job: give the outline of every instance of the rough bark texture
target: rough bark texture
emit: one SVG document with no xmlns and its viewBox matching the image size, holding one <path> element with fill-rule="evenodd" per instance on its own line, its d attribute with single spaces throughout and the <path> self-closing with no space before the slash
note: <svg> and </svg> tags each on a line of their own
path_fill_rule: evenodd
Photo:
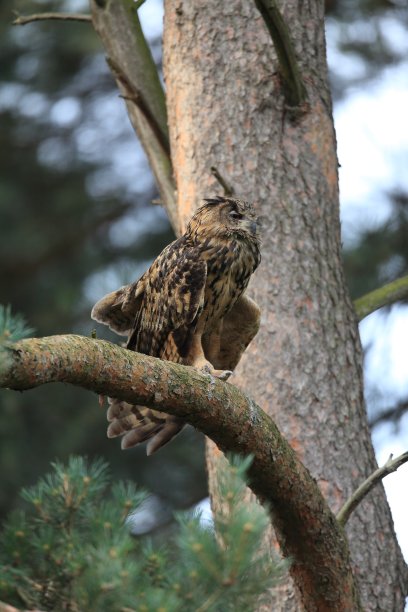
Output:
<svg viewBox="0 0 408 612">
<path fill-rule="evenodd" d="M 177 186 L 181 222 L 185 223 L 202 197 L 222 192 L 209 169 L 214 165 L 233 187 L 237 196 L 258 202 L 266 219 L 263 252 L 263 262 L 252 283 L 252 294 L 263 312 L 260 334 L 250 346 L 232 382 L 246 389 L 273 418 L 319 484 L 332 509 L 336 512 L 357 487 L 376 467 L 363 401 L 362 384 L 362 356 L 355 316 L 344 281 L 341 260 L 336 146 L 325 56 L 323 3 L 286 2 L 281 8 L 290 27 L 311 108 L 295 119 L 284 103 L 274 48 L 261 18 L 252 2 L 233 0 L 228 2 L 189 0 L 165 0 L 164 61 L 172 157 Z M 347 529 L 365 610 L 403 610 L 406 570 L 396 539 L 382 484 L 371 493 L 350 520 Z M 273 605 L 273 610 L 300 610 L 299 602 L 292 593 Z"/>
<path fill-rule="evenodd" d="M 361 609 L 351 569 L 349 549 L 344 533 L 330 510 L 314 480 L 266 413 L 235 387 L 189 368 L 124 349 L 105 341 L 94 340 L 78 336 L 54 336 L 46 338 L 24 340 L 0 347 L 0 387 L 23 390 L 51 382 L 68 382 L 136 404 L 140 403 L 159 410 L 170 410 L 172 414 L 183 417 L 213 439 L 220 449 L 245 455 L 253 453 L 253 462 L 248 471 L 250 487 L 255 494 L 270 507 L 273 522 L 285 555 L 292 557 L 291 573 L 302 594 L 306 609 L 336 612 Z"/>
</svg>

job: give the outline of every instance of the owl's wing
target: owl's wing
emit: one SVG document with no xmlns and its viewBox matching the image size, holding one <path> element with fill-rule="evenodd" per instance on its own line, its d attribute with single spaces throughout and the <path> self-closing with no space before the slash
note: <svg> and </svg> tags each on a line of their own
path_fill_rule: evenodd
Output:
<svg viewBox="0 0 408 612">
<path fill-rule="evenodd" d="M 173 361 L 179 361 L 188 354 L 195 326 L 204 305 L 204 294 L 207 272 L 206 263 L 199 256 L 198 249 L 194 248 L 178 247 L 177 242 L 165 249 L 156 260 L 146 274 L 145 285 L 142 302 L 134 321 L 134 326 L 127 345 L 129 349 Z"/>
<path fill-rule="evenodd" d="M 229 312 L 224 317 L 219 340 L 219 350 L 218 355 L 214 356 L 212 364 L 215 368 L 233 371 L 240 360 L 245 350 L 258 332 L 260 325 L 260 309 L 257 303 L 243 293 Z M 207 342 L 212 343 L 217 342 L 210 336 Z"/>
<path fill-rule="evenodd" d="M 134 326 L 135 319 L 141 307 L 145 288 L 145 279 L 146 273 L 139 280 L 134 283 L 124 286 L 117 290 L 106 295 L 94 305 L 91 314 L 92 319 L 103 324 L 108 325 L 110 329 L 121 335 L 128 335 Z"/>
<path fill-rule="evenodd" d="M 204 295 L 207 272 L 206 263 L 201 259 L 198 249 L 181 247 L 177 241 L 167 247 L 138 282 L 120 289 L 106 296 L 96 304 L 92 312 L 92 317 L 110 327 L 119 333 L 130 333 L 127 348 L 172 361 L 181 362 L 188 353 L 193 333 L 204 304 Z M 126 449 L 148 439 L 147 453 L 151 454 L 175 436 L 183 427 L 185 422 L 179 418 L 141 406 L 135 406 L 116 399 L 109 399 L 108 419 L 110 423 L 108 430 L 108 437 L 123 436 L 122 447 Z"/>
</svg>

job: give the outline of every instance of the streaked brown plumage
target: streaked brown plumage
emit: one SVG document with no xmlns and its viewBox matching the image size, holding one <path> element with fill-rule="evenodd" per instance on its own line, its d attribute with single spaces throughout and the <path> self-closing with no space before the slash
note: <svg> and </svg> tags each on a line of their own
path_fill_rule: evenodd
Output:
<svg viewBox="0 0 408 612">
<path fill-rule="evenodd" d="M 143 276 L 137 281 L 105 296 L 94 307 L 90 316 L 120 334 L 128 336 L 127 348 L 146 354 L 204 370 L 225 379 L 236 366 L 243 352 L 259 329 L 259 307 L 244 294 L 251 275 L 260 263 L 259 219 L 250 203 L 230 198 L 217 197 L 207 200 L 191 219 L 184 235 L 166 247 Z M 124 435 L 121 448 L 127 448 L 148 439 L 147 453 L 151 454 L 167 442 L 182 429 L 184 423 L 181 419 L 146 408 L 111 399 L 108 414 L 108 437 Z"/>
</svg>

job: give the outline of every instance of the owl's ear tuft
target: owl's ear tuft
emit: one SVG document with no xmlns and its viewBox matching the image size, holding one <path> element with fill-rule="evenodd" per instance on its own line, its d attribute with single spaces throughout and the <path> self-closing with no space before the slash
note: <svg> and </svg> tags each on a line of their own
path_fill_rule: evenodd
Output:
<svg viewBox="0 0 408 612">
<path fill-rule="evenodd" d="M 213 198 L 204 198 L 203 201 L 212 206 L 215 206 L 224 203 L 228 202 L 230 199 L 231 198 L 226 198 L 222 196 L 217 196 Z"/>
</svg>

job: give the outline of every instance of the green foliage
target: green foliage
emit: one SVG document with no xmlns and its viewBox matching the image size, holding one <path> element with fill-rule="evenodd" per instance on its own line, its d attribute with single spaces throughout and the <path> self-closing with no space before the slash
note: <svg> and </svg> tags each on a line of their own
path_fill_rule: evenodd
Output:
<svg viewBox="0 0 408 612">
<path fill-rule="evenodd" d="M 34 329 L 27 326 L 25 319 L 20 314 L 12 315 L 10 305 L 6 306 L 0 304 L 0 343 L 7 341 L 13 342 L 30 336 L 34 331 Z"/>
<path fill-rule="evenodd" d="M 278 582 L 289 563 L 271 557 L 269 552 L 259 550 L 269 522 L 266 510 L 255 501 L 248 501 L 248 495 L 243 484 L 252 459 L 248 458 L 244 460 L 237 457 L 230 457 L 230 467 L 226 463 L 218 470 L 219 478 L 218 486 L 221 505 L 215 517 L 215 538 L 213 529 L 203 529 L 200 523 L 200 515 L 180 520 L 181 529 L 179 543 L 182 550 L 183 566 L 188 567 L 191 582 L 189 595 L 195 605 L 186 609 L 220 611 L 253 610 L 260 594 Z"/>
<path fill-rule="evenodd" d="M 128 530 L 130 511 L 139 508 L 146 495 L 129 484 L 112 483 L 106 464 L 100 460 L 89 463 L 81 457 L 72 457 L 66 466 L 58 462 L 52 464 L 53 471 L 39 481 L 38 485 L 23 490 L 22 495 L 28 505 L 28 512 L 14 512 L 5 524 L 1 537 L 0 558 L 0 599 L 17 605 L 48 610 L 74 610 L 101 611 L 130 610 L 170 612 L 248 610 L 253 609 L 262 592 L 276 584 L 288 564 L 258 552 L 268 524 L 266 512 L 256 503 L 245 501 L 243 481 L 249 462 L 234 460 L 232 468 L 225 470 L 220 487 L 225 502 L 216 523 L 217 537 L 212 527 L 203 525 L 199 515 L 177 517 L 181 528 L 166 549 L 158 549 L 150 543 L 132 538 Z"/>
</svg>

